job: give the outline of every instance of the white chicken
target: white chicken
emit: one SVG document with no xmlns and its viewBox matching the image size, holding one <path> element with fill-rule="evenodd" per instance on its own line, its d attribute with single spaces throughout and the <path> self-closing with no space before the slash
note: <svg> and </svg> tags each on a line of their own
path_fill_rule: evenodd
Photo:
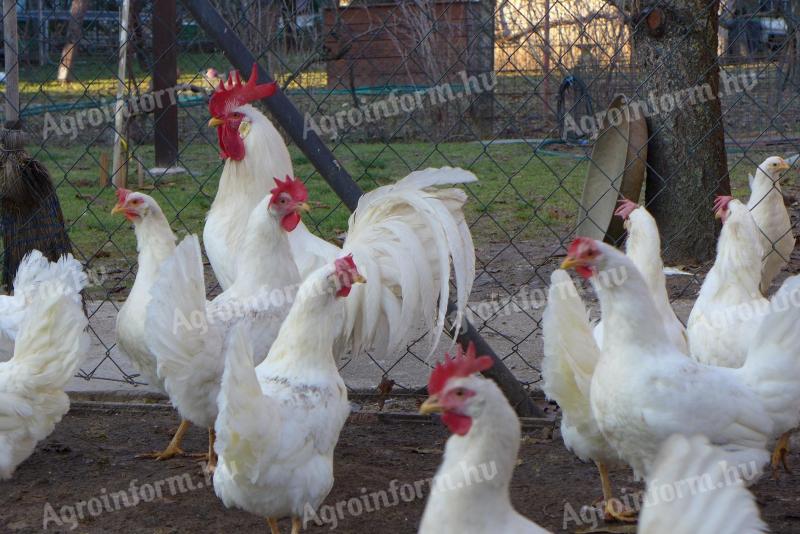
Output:
<svg viewBox="0 0 800 534">
<path fill-rule="evenodd" d="M 33 250 L 24 257 L 19 266 L 13 285 L 13 295 L 0 295 L 0 362 L 8 360 L 14 354 L 14 342 L 25 314 L 37 290 L 42 284 L 55 282 L 62 283 L 71 283 L 75 288 L 81 283 L 85 284 L 85 275 L 76 261 L 68 261 L 50 262 L 39 250 Z M 76 302 L 81 302 L 80 287 L 73 292 Z"/>
<path fill-rule="evenodd" d="M 760 285 L 761 292 L 766 295 L 774 279 L 788 262 L 795 244 L 790 217 L 785 205 L 780 183 L 782 173 L 792 167 L 784 159 L 774 156 L 768 158 L 758 166 L 755 176 L 750 179 L 751 194 L 747 205 L 760 232 L 760 238 L 764 252 Z"/>
<path fill-rule="evenodd" d="M 749 210 L 740 202 L 729 196 L 720 196 L 714 201 L 715 216 L 724 221 L 717 246 L 717 255 L 713 266 L 707 274 L 687 322 L 691 357 L 704 364 L 727 367 L 741 367 L 744 363 L 757 332 L 755 327 L 762 318 L 757 312 L 765 311 L 769 304 L 759 289 L 763 252 L 758 230 Z"/>
<path fill-rule="evenodd" d="M 651 480 L 648 484 L 638 528 L 639 534 L 718 534 L 722 533 L 755 534 L 768 531 L 766 524 L 761 520 L 755 498 L 740 481 L 728 471 L 724 461 L 725 451 L 710 444 L 707 438 L 699 435 L 689 438 L 679 435 L 673 435 L 665 441 L 654 463 Z"/>
<path fill-rule="evenodd" d="M 152 299 L 146 310 L 147 347 L 157 356 L 158 372 L 173 403 L 185 419 L 209 429 L 209 468 L 214 470 L 213 429 L 218 410 L 217 403 L 224 363 L 224 341 L 233 324 L 244 316 L 253 323 L 256 337 L 253 341 L 258 363 L 264 358 L 289 310 L 294 292 L 300 282 L 300 276 L 292 259 L 287 230 L 292 231 L 297 221 L 297 212 L 307 208 L 304 188 L 294 188 L 295 182 L 288 180 L 279 184 L 251 213 L 237 270 L 239 275 L 231 286 L 211 302 L 207 302 L 201 251 L 197 237 L 193 235 L 184 239 L 171 257 L 164 261 L 152 290 Z"/>
<path fill-rule="evenodd" d="M 627 257 L 609 245 L 586 238 L 576 238 L 570 247 L 562 268 L 574 267 L 581 276 L 594 279 L 602 310 L 605 344 L 591 381 L 590 398 L 593 415 L 606 440 L 634 470 L 636 475 L 648 478 L 660 445 L 673 433 L 702 434 L 725 450 L 725 459 L 744 472 L 751 482 L 770 458 L 765 449 L 770 441 L 797 425 L 800 415 L 800 359 L 796 356 L 800 341 L 800 307 L 790 306 L 773 309 L 760 325 L 744 366 L 738 369 L 705 366 L 685 357 L 670 342 L 643 278 Z M 779 292 L 788 303 L 800 289 L 800 277 L 793 277 L 784 284 Z M 754 469 L 746 474 L 745 467 Z"/>
<path fill-rule="evenodd" d="M 544 356 L 541 367 L 543 382 L 542 388 L 548 398 L 557 402 L 561 410 L 561 433 L 565 446 L 584 462 L 591 461 L 596 463 L 601 479 L 605 518 L 626 521 L 635 518 L 629 511 L 622 510 L 619 501 L 614 498 L 607 468 L 622 464 L 619 456 L 602 435 L 591 411 L 590 398 L 590 387 L 595 368 L 602 354 L 593 336 L 586 309 L 571 279 L 564 270 L 555 270 L 551 276 L 547 305 L 541 321 L 544 341 Z"/>
<path fill-rule="evenodd" d="M 119 188 L 116 192 L 118 201 L 112 210 L 112 214 L 121 214 L 134 225 L 134 231 L 137 239 L 138 261 L 137 271 L 134 283 L 125 302 L 119 310 L 116 321 L 116 332 L 117 346 L 151 386 L 165 393 L 163 380 L 158 376 L 156 365 L 156 356 L 148 347 L 146 341 L 149 336 L 145 327 L 146 308 L 150 300 L 150 291 L 158 276 L 160 265 L 174 252 L 176 238 L 163 212 L 155 199 L 146 194 Z M 185 454 L 181 447 L 181 443 L 190 425 L 188 421 L 182 420 L 176 432 L 167 447 L 162 451 L 141 454 L 139 457 L 164 460 Z"/>
<path fill-rule="evenodd" d="M 457 188 L 434 189 L 438 187 L 476 181 L 475 175 L 462 169 L 442 168 L 414 172 L 397 183 L 381 187 L 363 196 L 351 217 L 344 251 L 312 234 L 301 221 L 290 235 L 292 253 L 302 278 L 345 253 L 351 253 L 371 284 L 355 288 L 352 297 L 346 301 L 341 337 L 356 354 L 363 348 L 373 348 L 384 354 L 395 350 L 408 338 L 418 317 L 424 320 L 418 331 L 432 331 L 431 347 L 436 347 L 449 297 L 450 259 L 455 273 L 457 310 L 463 313 L 474 276 L 474 248 L 462 211 L 467 196 Z M 223 288 L 228 288 L 236 277 L 235 265 L 240 255 L 248 213 L 273 186 L 273 178 L 293 175 L 291 160 L 284 141 L 267 118 L 248 103 L 275 93 L 275 84 L 256 85 L 256 65 L 247 83 L 243 85 L 237 73 L 233 73 L 228 84 L 220 86 L 209 101 L 210 125 L 218 128 L 221 154 L 226 160 L 219 187 L 204 230 L 204 244 L 213 269 Z"/>
<path fill-rule="evenodd" d="M 18 330 L 13 356 L 9 361 L 0 363 L 0 479 L 9 479 L 17 466 L 32 454 L 37 443 L 50 434 L 69 408 L 69 399 L 62 389 L 77 370 L 88 349 L 89 340 L 84 330 L 87 325 L 79 294 L 88 281 L 79 263 L 68 254 L 50 267 L 61 274 L 44 282 L 26 296 L 29 300 Z"/>
<path fill-rule="evenodd" d="M 224 373 L 219 398 L 219 415 L 216 421 L 217 440 L 215 446 L 219 461 L 213 480 L 216 493 L 227 507 L 235 506 L 268 519 L 273 534 L 278 533 L 277 520 L 286 517 L 292 518 L 292 534 L 298 534 L 302 518 L 321 504 L 333 485 L 333 451 L 349 411 L 346 387 L 338 372 L 333 351 L 337 330 L 331 318 L 336 312 L 338 299 L 348 295 L 353 284 L 364 281 L 349 255 L 313 272 L 300 286 L 295 300 L 266 359 L 254 369 L 252 344 L 249 338 L 253 331 L 248 322 L 237 325 L 232 331 L 227 344 Z"/>
<path fill-rule="evenodd" d="M 421 414 L 440 413 L 443 422 L 452 433 L 446 444 L 443 460 L 434 478 L 418 532 L 422 534 L 482 534 L 494 532 L 508 534 L 537 534 L 548 532 L 513 509 L 510 498 L 510 482 L 517 461 L 521 431 L 519 419 L 499 387 L 492 381 L 475 374 L 492 366 L 492 359 L 486 356 L 476 357 L 474 345 L 470 345 L 465 355 L 459 347 L 458 355 L 452 359 L 446 354 L 444 362 L 436 365 L 429 379 L 428 390 L 430 396 L 420 407 Z"/>
<path fill-rule="evenodd" d="M 670 303 L 666 287 L 666 280 L 663 261 L 661 257 L 661 241 L 656 221 L 646 209 L 627 199 L 622 199 L 615 214 L 624 220 L 624 225 L 627 231 L 627 237 L 625 245 L 625 252 L 642 275 L 646 283 L 658 311 L 664 323 L 667 334 L 675 347 L 684 354 L 688 354 L 689 350 L 686 329 L 681 321 L 677 317 Z"/>
</svg>

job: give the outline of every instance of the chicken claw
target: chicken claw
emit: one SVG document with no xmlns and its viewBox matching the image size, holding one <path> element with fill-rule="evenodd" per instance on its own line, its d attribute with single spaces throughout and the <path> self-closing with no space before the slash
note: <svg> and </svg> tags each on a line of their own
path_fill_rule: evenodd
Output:
<svg viewBox="0 0 800 534">
<path fill-rule="evenodd" d="M 787 456 L 789 451 L 788 447 L 791 431 L 781 435 L 775 446 L 772 456 L 771 462 L 773 477 L 776 481 L 779 477 L 779 466 L 782 465 L 785 472 L 792 473 L 788 465 Z"/>
</svg>

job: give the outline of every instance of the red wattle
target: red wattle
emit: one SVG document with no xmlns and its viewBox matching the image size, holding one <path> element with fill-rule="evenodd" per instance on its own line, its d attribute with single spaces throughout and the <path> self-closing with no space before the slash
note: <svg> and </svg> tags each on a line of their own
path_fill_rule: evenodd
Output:
<svg viewBox="0 0 800 534">
<path fill-rule="evenodd" d="M 281 225 L 284 230 L 288 232 L 292 231 L 296 228 L 299 223 L 301 219 L 300 215 L 296 212 L 291 212 L 283 217 L 281 220 Z"/>
<path fill-rule="evenodd" d="M 575 270 L 579 275 L 585 279 L 588 279 L 592 277 L 594 273 L 593 269 L 591 267 L 583 265 L 575 267 Z"/>
<path fill-rule="evenodd" d="M 350 294 L 351 288 L 353 286 L 343 286 L 337 291 L 336 296 L 339 297 L 346 297 Z"/>
<path fill-rule="evenodd" d="M 472 418 L 468 416 L 463 415 L 452 412 L 444 412 L 441 417 L 442 421 L 452 433 L 462 436 L 466 435 L 470 430 L 472 423 Z"/>
<path fill-rule="evenodd" d="M 243 141 L 239 135 L 238 130 L 238 126 L 233 128 L 233 124 L 226 123 L 217 127 L 218 138 L 220 149 L 220 154 L 223 159 L 231 159 L 237 161 L 243 160 L 245 153 L 245 149 Z"/>
</svg>

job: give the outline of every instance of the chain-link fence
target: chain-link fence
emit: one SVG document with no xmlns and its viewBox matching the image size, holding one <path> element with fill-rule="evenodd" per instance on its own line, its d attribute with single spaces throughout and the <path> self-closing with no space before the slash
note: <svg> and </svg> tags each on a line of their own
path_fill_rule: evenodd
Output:
<svg viewBox="0 0 800 534">
<path fill-rule="evenodd" d="M 797 25 L 800 1 L 697 1 L 629 2 L 594 0 L 363 0 L 321 1 L 217 0 L 212 4 L 305 117 L 305 127 L 316 131 L 349 174 L 365 191 L 392 181 L 422 167 L 449 165 L 472 169 L 481 182 L 468 185 L 467 218 L 475 238 L 478 272 L 471 299 L 474 325 L 524 385 L 535 385 L 542 351 L 540 321 L 549 276 L 580 223 L 583 181 L 596 167 L 603 119 L 595 120 L 619 92 L 644 105 L 649 129 L 643 141 L 631 149 L 634 161 L 649 147 L 645 198 L 659 220 L 667 262 L 691 274 L 668 277 L 669 295 L 684 321 L 713 253 L 713 244 L 697 228 L 713 227 L 711 208 L 714 193 L 729 191 L 742 200 L 749 195 L 747 176 L 769 155 L 791 156 L 798 147 L 798 83 L 800 79 Z M 206 127 L 208 96 L 233 64 L 183 2 L 27 0 L 18 2 L 21 112 L 31 155 L 47 166 L 55 182 L 75 252 L 95 276 L 88 300 L 95 355 L 80 373 L 84 378 L 139 383 L 131 366 L 115 350 L 114 319 L 136 275 L 136 241 L 129 224 L 110 215 L 121 171 L 129 187 L 149 193 L 160 203 L 178 236 L 201 232 L 222 168 L 215 131 Z M 403 355 L 371 355 L 345 362 L 342 372 L 348 385 L 361 389 L 375 387 L 385 375 L 406 389 L 424 385 L 428 373 L 427 352 L 413 343 Z M 348 211 L 296 144 L 290 143 L 295 173 L 308 183 L 314 208 L 306 222 L 317 234 L 336 242 L 346 230 Z M 784 193 L 794 215 L 794 179 L 787 179 Z M 174 106 L 155 98 L 173 86 Z M 635 166 L 628 154 L 618 171 L 623 174 Z M 209 294 L 218 292 L 208 268 Z"/>
</svg>

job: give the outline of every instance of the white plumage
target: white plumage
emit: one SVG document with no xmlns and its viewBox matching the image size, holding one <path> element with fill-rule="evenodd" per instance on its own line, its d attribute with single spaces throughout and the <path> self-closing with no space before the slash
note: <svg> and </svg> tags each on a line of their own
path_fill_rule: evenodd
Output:
<svg viewBox="0 0 800 534">
<path fill-rule="evenodd" d="M 396 350 L 412 337 L 411 333 L 432 332 L 431 351 L 440 337 L 449 296 L 450 263 L 452 259 L 456 283 L 458 312 L 463 313 L 474 277 L 474 247 L 462 211 L 467 196 L 458 189 L 438 187 L 476 181 L 475 175 L 462 169 L 442 168 L 414 172 L 397 183 L 381 187 L 363 196 L 350 219 L 347 239 L 343 250 L 314 235 L 301 222 L 289 237 L 292 253 L 302 279 L 345 253 L 352 252 L 359 268 L 369 281 L 367 285 L 355 288 L 346 303 L 337 346 L 344 348 L 346 342 L 355 354 L 365 348 L 373 348 L 382 354 Z M 293 175 L 291 160 L 283 139 L 268 119 L 249 103 L 235 109 L 244 116 L 239 130 L 244 146 L 244 159 L 227 159 L 204 231 L 204 244 L 213 269 L 223 288 L 228 288 L 236 277 L 235 269 L 245 234 L 246 214 L 275 186 L 274 179 Z"/>
<path fill-rule="evenodd" d="M 443 399 L 450 391 L 461 388 L 473 394 L 466 399 L 466 406 L 461 406 L 458 412 L 472 419 L 471 426 L 465 435 L 452 434 L 447 441 L 442 462 L 435 475 L 420 525 L 419 534 L 483 534 L 487 533 L 522 534 L 538 534 L 548 532 L 515 510 L 510 501 L 510 483 L 517 460 L 520 441 L 520 422 L 499 387 L 493 381 L 474 375 L 465 377 L 451 378 L 436 399 Z"/>
<path fill-rule="evenodd" d="M 601 352 L 594 339 L 585 307 L 569 275 L 564 270 L 555 270 L 551 276 L 551 284 L 548 291 L 548 300 L 542 321 L 544 345 L 544 356 L 542 363 L 543 390 L 549 399 L 556 401 L 561 409 L 561 433 L 565 446 L 583 461 L 593 461 L 603 464 L 613 465 L 619 463 L 619 456 L 603 437 L 591 411 L 590 400 L 590 387 L 595 368 L 601 356 Z"/>
<path fill-rule="evenodd" d="M 278 132 L 269 120 L 253 106 L 246 104 L 236 109 L 245 116 L 240 127 L 240 135 L 243 139 L 246 157 L 239 161 L 227 158 L 220 178 L 217 193 L 208 214 L 203 233 L 203 241 L 206 253 L 218 281 L 223 289 L 230 287 L 236 278 L 236 264 L 241 253 L 240 248 L 244 243 L 247 224 L 252 211 L 274 186 L 274 179 L 294 175 L 291 159 L 286 145 Z"/>
<path fill-rule="evenodd" d="M 789 214 L 785 206 L 780 183 L 782 173 L 791 167 L 780 157 L 774 156 L 768 158 L 758 166 L 755 176 L 750 180 L 751 195 L 746 206 L 751 212 L 758 228 L 764 256 L 762 262 L 760 289 L 766 295 L 774 279 L 788 262 L 795 245 L 795 239 Z"/>
<path fill-rule="evenodd" d="M 88 282 L 79 263 L 69 255 L 46 268 L 54 276 L 37 285 L 35 290 L 26 292 L 27 303 L 18 331 L 12 359 L 0 364 L 0 479 L 9 479 L 17 466 L 31 455 L 37 443 L 50 434 L 69 408 L 69 399 L 63 390 L 67 382 L 75 373 L 88 348 L 88 338 L 84 331 L 88 322 L 83 312 L 79 293 Z M 23 260 L 21 267 L 27 269 L 34 264 L 41 266 L 40 255 L 33 253 L 34 257 Z M 22 271 L 23 278 L 34 273 Z"/>
<path fill-rule="evenodd" d="M 725 455 L 724 451 L 711 445 L 705 437 L 699 435 L 689 438 L 679 435 L 674 435 L 665 441 L 655 461 L 639 522 L 638 532 L 642 534 L 718 534 L 722 533 L 753 534 L 767 532 L 767 527 L 760 517 L 755 499 L 741 481 L 736 481 L 728 471 L 723 459 Z"/>
<path fill-rule="evenodd" d="M 150 292 L 154 284 L 158 279 L 160 266 L 175 250 L 175 237 L 165 216 L 155 199 L 143 193 L 119 190 L 120 201 L 115 210 L 120 212 L 130 210 L 127 215 L 133 224 L 137 240 L 138 262 L 136 277 L 127 299 L 118 312 L 116 323 L 117 348 L 129 359 L 150 385 L 164 392 L 164 385 L 156 370 L 156 356 L 148 347 L 146 341 L 149 336 L 145 326 L 146 308 L 151 299 Z"/>
<path fill-rule="evenodd" d="M 364 348 L 374 348 L 381 354 L 391 354 L 420 332 L 430 332 L 431 351 L 435 350 L 443 329 L 450 292 L 450 271 L 452 263 L 456 289 L 456 309 L 459 315 L 453 322 L 460 326 L 475 275 L 475 253 L 471 235 L 462 210 L 468 196 L 460 189 L 438 187 L 477 181 L 476 175 L 462 169 L 445 167 L 414 172 L 394 184 L 384 186 L 363 195 L 350 218 L 347 239 L 338 255 L 352 253 L 360 272 L 367 278 L 367 283 L 354 287 L 351 296 L 345 301 L 346 319 L 342 335 L 350 338 L 350 344 L 355 354 Z M 337 255 L 329 255 L 327 262 L 332 261 Z"/>
<path fill-rule="evenodd" d="M 70 287 L 76 288 L 72 293 L 77 302 L 81 302 L 80 291 L 86 282 L 86 278 L 79 264 L 75 261 L 60 260 L 52 263 L 38 250 L 33 250 L 25 256 L 19 265 L 13 285 L 13 295 L 0 295 L 0 362 L 8 360 L 14 354 L 14 343 L 21 324 L 36 292 L 42 284 L 57 283 L 70 284 Z"/>
<path fill-rule="evenodd" d="M 224 341 L 231 327 L 243 317 L 254 324 L 252 342 L 259 363 L 265 357 L 291 304 L 291 299 L 300 279 L 291 256 L 287 234 L 280 226 L 276 215 L 269 210 L 269 197 L 265 197 L 251 212 L 237 270 L 241 274 L 229 288 L 212 301 L 207 301 L 201 251 L 197 236 L 189 236 L 180 243 L 172 256 L 164 262 L 152 290 L 152 300 L 147 309 L 146 327 L 149 334 L 147 345 L 158 358 L 158 372 L 173 403 L 184 418 L 197 425 L 212 428 L 218 412 L 217 401 L 224 365 Z"/>
<path fill-rule="evenodd" d="M 300 287 L 295 302 L 265 360 L 255 368 L 253 363 L 252 330 L 246 322 L 235 327 L 229 336 L 216 425 L 217 442 L 214 446 L 220 460 L 214 476 L 214 490 L 227 507 L 235 506 L 264 517 L 277 519 L 289 516 L 296 522 L 310 509 L 315 511 L 333 486 L 333 451 L 349 411 L 346 388 L 337 370 L 333 350 L 336 328 L 330 318 L 336 311 L 337 299 L 335 295 L 341 284 L 339 273 L 331 266 L 325 266 L 309 276 Z"/>
<path fill-rule="evenodd" d="M 592 240 L 578 239 L 573 245 L 567 264 L 589 266 L 600 281 L 615 269 L 627 273 L 621 281 L 595 284 L 603 313 L 605 346 L 592 378 L 590 397 L 593 414 L 603 435 L 638 475 L 648 477 L 660 445 L 673 433 L 703 434 L 725 450 L 725 458 L 734 465 L 751 464 L 761 467 L 768 461 L 767 444 L 777 436 L 795 425 L 800 417 L 800 358 L 795 357 L 800 342 L 800 331 L 796 327 L 800 317 L 800 309 L 792 306 L 779 310 L 773 310 L 760 326 L 743 368 L 731 369 L 705 366 L 687 358 L 674 348 L 667 337 L 644 280 L 628 258 L 612 247 Z M 800 279 L 790 279 L 781 291 L 795 291 Z"/>
<path fill-rule="evenodd" d="M 726 367 L 741 367 L 744 363 L 762 317 L 758 312 L 764 312 L 769 303 L 762 295 L 759 289 L 763 251 L 759 237 L 759 232 L 748 209 L 739 200 L 731 199 L 720 213 L 725 213 L 725 219 L 718 242 L 715 262 L 705 279 L 687 322 L 691 356 L 701 363 Z"/>
<path fill-rule="evenodd" d="M 686 329 L 675 313 L 670 303 L 666 287 L 663 261 L 661 257 L 661 241 L 656 221 L 644 206 L 639 206 L 626 199 L 616 214 L 623 215 L 627 236 L 625 247 L 626 253 L 643 277 L 670 339 L 676 348 L 684 354 L 689 352 Z M 603 329 L 601 320 L 594 328 L 593 333 L 599 347 L 603 345 Z"/>
</svg>

